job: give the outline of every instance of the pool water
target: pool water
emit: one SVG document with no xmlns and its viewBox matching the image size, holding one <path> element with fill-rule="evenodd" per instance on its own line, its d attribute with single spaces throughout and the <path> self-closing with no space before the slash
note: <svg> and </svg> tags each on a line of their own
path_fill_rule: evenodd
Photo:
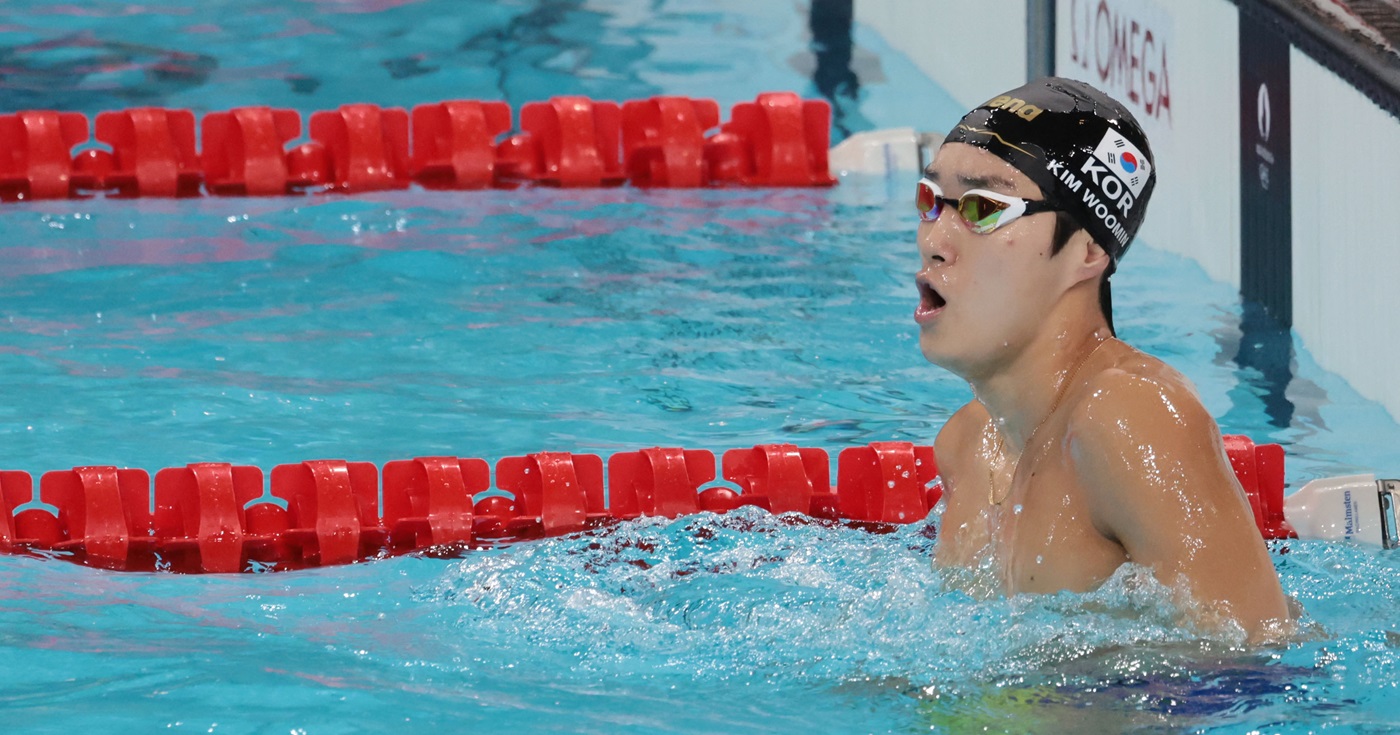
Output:
<svg viewBox="0 0 1400 735">
<path fill-rule="evenodd" d="M 967 388 L 923 362 L 916 346 L 913 229 L 906 182 L 853 179 L 832 190 L 643 191 L 638 189 L 391 193 L 293 198 L 43 202 L 0 206 L 1 468 L 38 472 L 97 462 L 156 469 L 212 459 L 264 467 L 318 457 L 384 461 L 434 453 L 496 458 L 546 449 L 608 454 L 657 444 L 719 450 L 780 440 L 829 450 L 889 439 L 929 443 Z M 979 601 L 948 590 L 929 564 L 936 517 L 886 535 L 747 509 L 728 515 L 628 522 L 601 531 L 480 550 L 455 558 L 416 556 L 283 574 L 186 576 L 103 572 L 48 559 L 0 557 L 0 704 L 7 732 L 437 732 L 489 727 L 525 732 L 1048 732 L 1079 731 L 1378 732 L 1391 728 L 1400 698 L 1400 555 L 1348 545 L 1292 541 L 1273 554 L 1286 589 L 1306 607 L 1312 637 L 1280 650 L 1247 651 L 1179 629 L 1152 581 L 1128 567 L 1097 593 Z M 568 92 L 622 100 L 663 93 L 714 97 L 726 106 L 775 88 L 814 96 L 804 5 L 700 2 L 323 2 L 19 5 L 0 31 L 5 106 L 97 111 L 149 103 L 213 110 L 256 101 L 310 112 L 357 100 L 404 105 L 450 98 L 507 98 L 514 106 Z M 1193 264 L 1147 245 L 1134 248 L 1114 282 L 1119 335 L 1184 371 L 1227 431 L 1286 446 L 1292 487 L 1315 477 L 1400 467 L 1400 425 L 1317 365 L 1292 338 L 1254 325 L 1251 308 Z M 862 87 L 837 105 L 851 126 L 908 125 L 910 96 L 947 97 L 857 28 Z"/>
</svg>

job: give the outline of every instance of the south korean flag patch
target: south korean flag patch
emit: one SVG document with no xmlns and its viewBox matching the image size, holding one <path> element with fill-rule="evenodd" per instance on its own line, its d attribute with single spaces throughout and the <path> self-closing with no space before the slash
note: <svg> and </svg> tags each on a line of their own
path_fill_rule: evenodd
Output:
<svg viewBox="0 0 1400 735">
<path fill-rule="evenodd" d="M 1095 157 L 1104 164 L 1127 186 L 1136 199 L 1149 179 L 1152 169 L 1151 164 L 1142 152 L 1113 128 L 1109 127 L 1095 150 Z"/>
</svg>

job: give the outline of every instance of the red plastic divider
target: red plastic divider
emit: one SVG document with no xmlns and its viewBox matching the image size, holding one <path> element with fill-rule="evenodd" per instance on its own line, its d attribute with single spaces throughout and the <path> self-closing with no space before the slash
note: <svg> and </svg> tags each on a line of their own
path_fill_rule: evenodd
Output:
<svg viewBox="0 0 1400 735">
<path fill-rule="evenodd" d="M 835 517 L 836 497 L 830 486 L 830 473 L 828 456 L 825 450 L 799 447 L 789 444 L 766 444 L 747 449 L 734 449 L 724 452 L 722 460 L 723 477 L 742 487 L 741 503 L 757 505 L 773 513 L 798 512 L 825 518 Z"/>
<path fill-rule="evenodd" d="M 32 500 L 32 478 L 28 473 L 20 471 L 0 471 L 0 534 L 0 552 L 9 552 L 23 539 L 18 530 L 13 509 Z"/>
<path fill-rule="evenodd" d="M 236 108 L 226 112 L 210 112 L 201 120 L 201 139 L 203 170 L 207 189 L 214 194 L 245 195 L 275 195 L 288 193 L 293 187 L 284 146 L 301 133 L 301 118 L 296 111 L 264 107 Z"/>
<path fill-rule="evenodd" d="M 40 497 L 57 508 L 59 525 L 66 536 L 50 547 L 81 553 L 90 564 L 116 569 L 125 569 L 132 553 L 154 551 L 150 507 L 150 485 L 148 473 L 139 469 L 121 469 L 111 466 L 83 466 L 68 470 L 43 473 L 40 482 Z"/>
<path fill-rule="evenodd" d="M 865 447 L 853 447 L 842 450 L 838 457 L 838 510 L 842 517 L 861 521 L 891 523 L 908 523 L 925 518 L 941 495 L 941 488 L 928 489 L 928 485 L 939 475 L 932 447 L 917 447 L 907 442 L 877 442 Z"/>
<path fill-rule="evenodd" d="M 713 486 L 702 490 L 698 493 L 698 503 L 701 510 L 717 513 L 726 513 L 735 509 L 744 504 L 740 495 L 730 488 L 722 486 Z"/>
<path fill-rule="evenodd" d="M 472 495 L 490 489 L 490 465 L 483 459 L 447 457 L 422 457 L 412 460 L 390 461 L 383 468 L 383 524 L 388 531 L 391 545 L 396 548 L 411 549 L 447 544 L 470 544 L 473 540 L 475 518 Z"/>
<path fill-rule="evenodd" d="M 699 500 L 699 486 L 715 480 L 715 458 L 712 452 L 705 450 L 688 450 L 677 448 L 650 448 L 638 451 L 613 454 L 608 461 L 609 512 L 612 517 L 626 519 L 642 516 L 662 516 L 672 518 L 698 512 L 701 508 Z"/>
<path fill-rule="evenodd" d="M 474 521 L 473 536 L 478 539 L 488 538 L 495 539 L 526 535 L 530 529 L 537 529 L 539 522 L 520 516 L 519 505 L 515 499 L 498 495 L 494 495 L 483 498 L 474 505 Z"/>
<path fill-rule="evenodd" d="M 496 182 L 496 138 L 511 128 L 511 110 L 505 102 L 449 101 L 435 104 L 415 106 L 412 111 L 412 177 L 429 189 L 475 189 L 493 186 Z"/>
<path fill-rule="evenodd" d="M 521 457 L 510 457 L 499 460 L 496 466 L 496 483 L 499 488 L 516 495 L 518 513 L 525 518 L 539 523 L 545 535 L 553 535 L 582 530 L 590 521 L 607 517 L 604 502 L 603 465 L 601 456 L 558 452 L 542 452 Z"/>
<path fill-rule="evenodd" d="M 409 120 L 407 112 L 400 108 L 383 108 L 369 104 L 347 104 L 334 111 L 315 112 L 310 118 L 310 132 L 311 138 L 325 148 L 329 168 L 322 179 L 333 189 L 348 192 L 358 192 L 406 188 L 409 183 Z M 302 178 L 317 178 L 314 172 L 302 172 Z"/>
<path fill-rule="evenodd" d="M 1265 539 L 1276 539 L 1297 538 L 1297 533 L 1284 517 L 1284 494 L 1285 482 L 1284 467 L 1285 453 L 1283 447 L 1277 444 L 1266 444 L 1255 446 L 1255 464 L 1260 494 L 1262 522 L 1261 531 Z"/>
<path fill-rule="evenodd" d="M 243 511 L 244 529 L 244 551 L 248 561 L 276 565 L 280 568 L 294 568 L 296 559 L 293 545 L 285 534 L 291 527 L 289 510 L 274 502 L 264 501 L 245 506 Z"/>
<path fill-rule="evenodd" d="M 89 139 L 88 119 L 80 113 L 63 113 L 52 111 L 25 111 L 19 113 L 0 115 L 0 200 L 66 198 L 72 195 L 72 149 Z"/>
<path fill-rule="evenodd" d="M 1232 468 L 1246 493 L 1258 527 L 1265 539 L 1297 538 L 1297 534 L 1284 517 L 1284 491 L 1285 487 L 1284 466 L 1285 451 L 1279 444 L 1256 445 L 1248 436 L 1226 435 L 1223 439 Z"/>
<path fill-rule="evenodd" d="M 196 151 L 194 115 L 189 111 L 158 108 L 138 108 L 124 111 L 99 113 L 95 121 L 96 139 L 111 146 L 110 164 L 98 164 L 94 179 L 87 186 L 115 191 L 118 196 L 129 197 L 141 196 L 184 197 L 198 195 L 203 176 Z M 95 160 L 104 159 L 104 151 L 88 151 Z"/>
<path fill-rule="evenodd" d="M 300 562 L 324 565 L 348 563 L 361 559 L 362 541 L 372 551 L 376 544 L 386 540 L 380 530 L 378 507 L 378 470 L 373 463 L 336 460 L 314 460 L 274 467 L 271 476 L 271 494 L 287 500 L 289 529 L 284 532 L 285 537 L 299 549 Z"/>
<path fill-rule="evenodd" d="M 58 516 L 44 509 L 30 508 L 16 513 L 12 510 L 37 498 L 33 491 L 33 481 L 29 473 L 18 471 L 0 471 L 0 495 L 6 506 L 6 514 L 12 514 L 14 535 L 12 541 L 13 547 L 51 548 L 65 538 L 65 531 L 60 527 Z"/>
<path fill-rule="evenodd" d="M 723 125 L 721 134 L 711 139 L 706 152 L 715 179 L 751 186 L 831 186 L 837 181 L 829 173 L 828 151 L 830 142 L 830 105 L 822 100 L 803 100 L 791 92 L 761 93 L 754 102 L 735 104 L 731 114 L 731 121 Z"/>
<path fill-rule="evenodd" d="M 1227 456 L 1239 482 L 1246 494 L 1257 525 L 1261 530 L 1264 526 L 1264 515 L 1255 458 L 1255 445 L 1249 437 L 1236 435 L 1222 436 Z"/>
<path fill-rule="evenodd" d="M 565 96 L 552 98 L 547 102 L 526 103 L 521 109 L 521 134 L 508 139 L 498 150 L 498 154 L 510 162 L 513 175 L 542 183 L 564 187 L 614 186 L 623 183 L 626 175 L 619 158 L 621 127 L 620 107 L 614 102 L 594 101 L 585 97 Z"/>
<path fill-rule="evenodd" d="M 701 187 L 711 183 L 705 155 L 705 132 L 719 125 L 719 109 L 716 101 L 681 97 L 659 96 L 646 100 L 625 102 L 622 107 L 622 139 L 625 169 L 628 177 L 635 185 L 646 187 Z"/>
<path fill-rule="evenodd" d="M 182 468 L 165 468 L 158 471 L 154 479 L 156 509 L 153 524 L 160 549 L 177 568 L 213 572 L 236 572 L 242 570 L 246 556 L 244 506 L 262 495 L 264 475 L 259 467 L 235 466 L 225 463 L 194 463 Z"/>
</svg>

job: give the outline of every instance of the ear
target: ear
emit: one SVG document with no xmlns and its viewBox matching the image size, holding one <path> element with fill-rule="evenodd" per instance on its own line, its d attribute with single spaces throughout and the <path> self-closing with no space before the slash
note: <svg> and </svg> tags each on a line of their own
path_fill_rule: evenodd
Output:
<svg viewBox="0 0 1400 735">
<path fill-rule="evenodd" d="M 1073 284 L 1091 280 L 1096 282 L 1100 275 L 1111 266 L 1112 261 L 1106 250 L 1095 241 L 1086 230 L 1081 229 L 1071 237 L 1065 248 L 1070 265 Z"/>
</svg>

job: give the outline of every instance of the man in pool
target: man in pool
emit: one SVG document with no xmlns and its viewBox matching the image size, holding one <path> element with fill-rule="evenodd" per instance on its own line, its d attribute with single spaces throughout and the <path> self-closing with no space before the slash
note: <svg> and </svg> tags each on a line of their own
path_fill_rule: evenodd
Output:
<svg viewBox="0 0 1400 735">
<path fill-rule="evenodd" d="M 920 348 L 927 359 L 968 381 L 975 398 L 947 421 L 934 442 L 946 497 L 934 562 L 977 593 L 1092 591 L 1128 562 L 1145 567 L 1176 596 L 1179 607 L 1194 624 L 1214 632 L 1239 628 L 1250 642 L 1282 638 L 1290 627 L 1286 599 L 1241 487 L 1229 467 L 1218 428 L 1183 375 L 1113 337 L 1109 279 L 1140 225 L 1155 182 L 1155 164 L 1146 138 L 1133 116 L 1114 100 L 1081 82 L 1049 77 L 1008 92 L 969 112 L 951 131 L 918 185 L 919 306 Z"/>
</svg>

